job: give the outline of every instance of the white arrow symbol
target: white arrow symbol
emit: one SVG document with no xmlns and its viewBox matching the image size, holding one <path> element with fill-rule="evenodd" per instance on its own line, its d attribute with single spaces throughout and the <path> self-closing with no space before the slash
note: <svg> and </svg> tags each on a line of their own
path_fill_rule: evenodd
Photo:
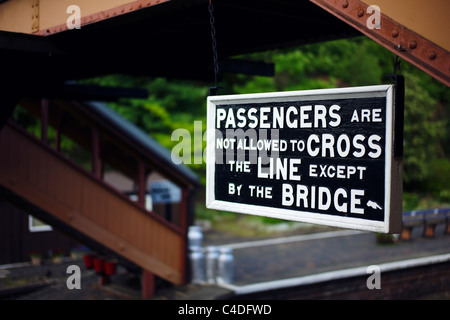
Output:
<svg viewBox="0 0 450 320">
<path fill-rule="evenodd" d="M 382 208 L 375 202 L 370 200 L 367 202 L 367 206 L 373 208 L 373 209 L 377 209 L 382 210 Z"/>
</svg>

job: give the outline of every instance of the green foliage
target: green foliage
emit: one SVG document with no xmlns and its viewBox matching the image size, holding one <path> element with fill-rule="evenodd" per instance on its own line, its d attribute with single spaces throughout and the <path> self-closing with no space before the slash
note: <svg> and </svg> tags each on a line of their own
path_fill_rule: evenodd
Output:
<svg viewBox="0 0 450 320">
<path fill-rule="evenodd" d="M 91 153 L 65 135 L 61 133 L 59 145 L 61 153 L 74 162 L 83 168 L 89 171 L 91 170 Z M 26 109 L 19 105 L 14 110 L 12 117 L 13 121 L 30 134 L 41 140 L 42 130 L 42 124 L 40 119 L 34 115 L 29 113 Z M 47 132 L 47 145 L 53 146 L 55 142 L 56 130 L 52 127 L 48 125 Z"/>
<path fill-rule="evenodd" d="M 432 179 L 431 173 L 434 167 L 430 165 L 430 161 L 445 156 L 443 147 L 445 143 L 448 119 L 437 116 L 439 105 L 437 98 L 432 96 L 424 84 L 419 74 L 410 70 L 404 71 L 406 92 L 405 93 L 405 113 L 404 130 L 405 134 L 404 151 L 404 179 L 407 186 L 415 187 L 427 180 Z"/>
<path fill-rule="evenodd" d="M 429 163 L 429 178 L 426 182 L 424 186 L 427 191 L 431 193 L 434 197 L 444 202 L 450 202 L 450 184 L 449 180 L 450 174 L 450 160 L 447 158 L 441 158 L 437 159 L 432 159 Z"/>
<path fill-rule="evenodd" d="M 255 77 L 247 82 L 241 80 L 231 85 L 236 93 L 314 89 L 334 87 L 372 85 L 384 83 L 391 80 L 383 76 L 392 73 L 395 55 L 374 42 L 366 38 L 357 38 L 349 40 L 340 40 L 304 46 L 287 50 L 255 55 L 267 62 L 273 62 L 276 66 L 276 75 L 272 78 Z M 423 190 L 434 178 L 433 174 L 434 168 L 429 161 L 433 159 L 447 159 L 450 151 L 450 133 L 447 116 L 450 110 L 450 92 L 447 87 L 405 61 L 401 61 L 401 67 L 398 73 L 404 75 L 406 80 L 405 111 L 404 172 L 405 190 Z M 446 180 L 450 178 L 449 174 L 443 174 Z M 232 76 L 228 81 L 236 80 Z M 441 191 L 446 188 L 438 187 Z M 444 190 L 442 195 L 448 194 Z"/>
<path fill-rule="evenodd" d="M 404 192 L 403 195 L 403 203 L 402 208 L 403 206 L 403 211 L 412 211 L 417 209 L 419 204 L 420 199 L 418 194 L 414 193 Z"/>
<path fill-rule="evenodd" d="M 275 63 L 276 71 L 273 77 L 250 76 L 226 74 L 219 85 L 225 87 L 218 94 L 235 94 L 276 91 L 298 90 L 382 84 L 391 81 L 383 75 L 392 73 L 395 55 L 373 41 L 365 37 L 333 41 L 286 49 L 263 52 L 237 57 Z M 450 132 L 448 122 L 448 115 L 450 107 L 450 92 L 447 87 L 403 60 L 399 72 L 405 76 L 406 84 L 404 157 L 404 173 L 405 191 L 429 191 L 446 198 L 450 193 L 447 182 L 450 178 L 448 170 L 450 147 Z M 110 103 L 111 107 L 155 138 L 164 146 L 171 149 L 180 142 L 171 140 L 172 132 L 177 129 L 187 129 L 191 134 L 191 152 L 198 152 L 205 148 L 206 143 L 194 144 L 194 121 L 202 121 L 204 131 L 206 127 L 206 100 L 209 84 L 154 78 L 114 75 L 105 77 L 87 80 L 86 82 L 108 86 L 124 86 L 148 89 L 149 95 L 148 99 L 123 99 L 116 103 Z M 205 164 L 189 164 L 200 175 L 200 179 L 204 182 Z"/>
</svg>

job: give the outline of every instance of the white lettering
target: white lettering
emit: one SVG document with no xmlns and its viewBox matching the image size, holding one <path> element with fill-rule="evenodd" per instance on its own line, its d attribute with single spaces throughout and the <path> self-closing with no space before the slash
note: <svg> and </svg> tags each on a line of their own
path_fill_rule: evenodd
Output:
<svg viewBox="0 0 450 320">
<path fill-rule="evenodd" d="M 369 147 L 374 151 L 371 151 L 367 154 L 372 158 L 377 158 L 381 156 L 382 151 L 381 147 L 377 144 L 374 143 L 374 140 L 375 141 L 379 142 L 381 139 L 381 137 L 377 135 L 371 135 L 368 140 L 368 143 Z"/>
<path fill-rule="evenodd" d="M 294 186 L 288 183 L 284 183 L 282 186 L 282 205 L 288 207 L 294 206 L 305 209 L 314 209 L 317 207 L 318 210 L 325 211 L 334 209 L 339 212 L 345 213 L 364 214 L 364 208 L 361 207 L 361 201 L 365 191 L 358 189 L 352 189 L 348 191 L 344 188 L 339 188 L 334 191 L 327 187 L 323 186 L 313 186 L 309 187 L 301 184 L 297 184 Z"/>
<path fill-rule="evenodd" d="M 364 208 L 357 208 L 356 205 L 360 205 L 361 203 L 361 199 L 356 197 L 359 196 L 364 196 L 365 193 L 364 190 L 360 190 L 352 189 L 350 193 L 350 201 L 351 205 L 350 212 L 353 213 L 360 214 L 364 214 Z"/>
<path fill-rule="evenodd" d="M 255 107 L 247 109 L 243 108 L 227 108 L 216 108 L 216 129 L 227 128 L 243 128 L 247 126 L 250 128 L 255 128 L 268 129 L 272 127 L 273 129 L 286 127 L 293 128 L 326 128 L 327 126 L 336 127 L 341 123 L 341 117 L 338 112 L 342 108 L 338 105 L 333 105 L 328 108 L 324 105 L 317 105 L 292 106 L 286 107 L 263 107 L 257 108 Z"/>
<path fill-rule="evenodd" d="M 258 156 L 257 161 L 257 177 L 260 178 L 267 179 L 286 180 L 289 176 L 289 180 L 296 181 L 301 181 L 301 175 L 297 173 L 300 171 L 298 167 L 301 163 L 301 159 L 285 158 L 270 158 L 268 166 L 264 167 L 262 165 L 262 158 Z"/>
</svg>

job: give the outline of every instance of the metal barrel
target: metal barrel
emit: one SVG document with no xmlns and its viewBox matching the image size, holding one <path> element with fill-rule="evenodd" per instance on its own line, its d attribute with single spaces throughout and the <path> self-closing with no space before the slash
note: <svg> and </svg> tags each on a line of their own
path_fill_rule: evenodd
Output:
<svg viewBox="0 0 450 320">
<path fill-rule="evenodd" d="M 218 271 L 217 282 L 223 284 L 228 284 L 232 283 L 234 274 L 234 257 L 232 253 L 232 249 L 230 248 L 221 248 L 219 257 L 218 262 Z"/>
</svg>

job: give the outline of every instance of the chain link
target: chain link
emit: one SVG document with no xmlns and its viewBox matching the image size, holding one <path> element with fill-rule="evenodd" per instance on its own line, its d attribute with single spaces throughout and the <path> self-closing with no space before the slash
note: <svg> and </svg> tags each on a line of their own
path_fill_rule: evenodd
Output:
<svg viewBox="0 0 450 320">
<path fill-rule="evenodd" d="M 214 95 L 216 94 L 219 87 L 218 86 L 219 67 L 218 58 L 217 48 L 216 35 L 215 25 L 214 10 L 211 0 L 209 0 L 210 25 L 211 29 L 212 48 L 213 52 L 214 68 L 214 80 L 215 86 L 211 88 L 210 89 L 210 95 Z"/>
</svg>

